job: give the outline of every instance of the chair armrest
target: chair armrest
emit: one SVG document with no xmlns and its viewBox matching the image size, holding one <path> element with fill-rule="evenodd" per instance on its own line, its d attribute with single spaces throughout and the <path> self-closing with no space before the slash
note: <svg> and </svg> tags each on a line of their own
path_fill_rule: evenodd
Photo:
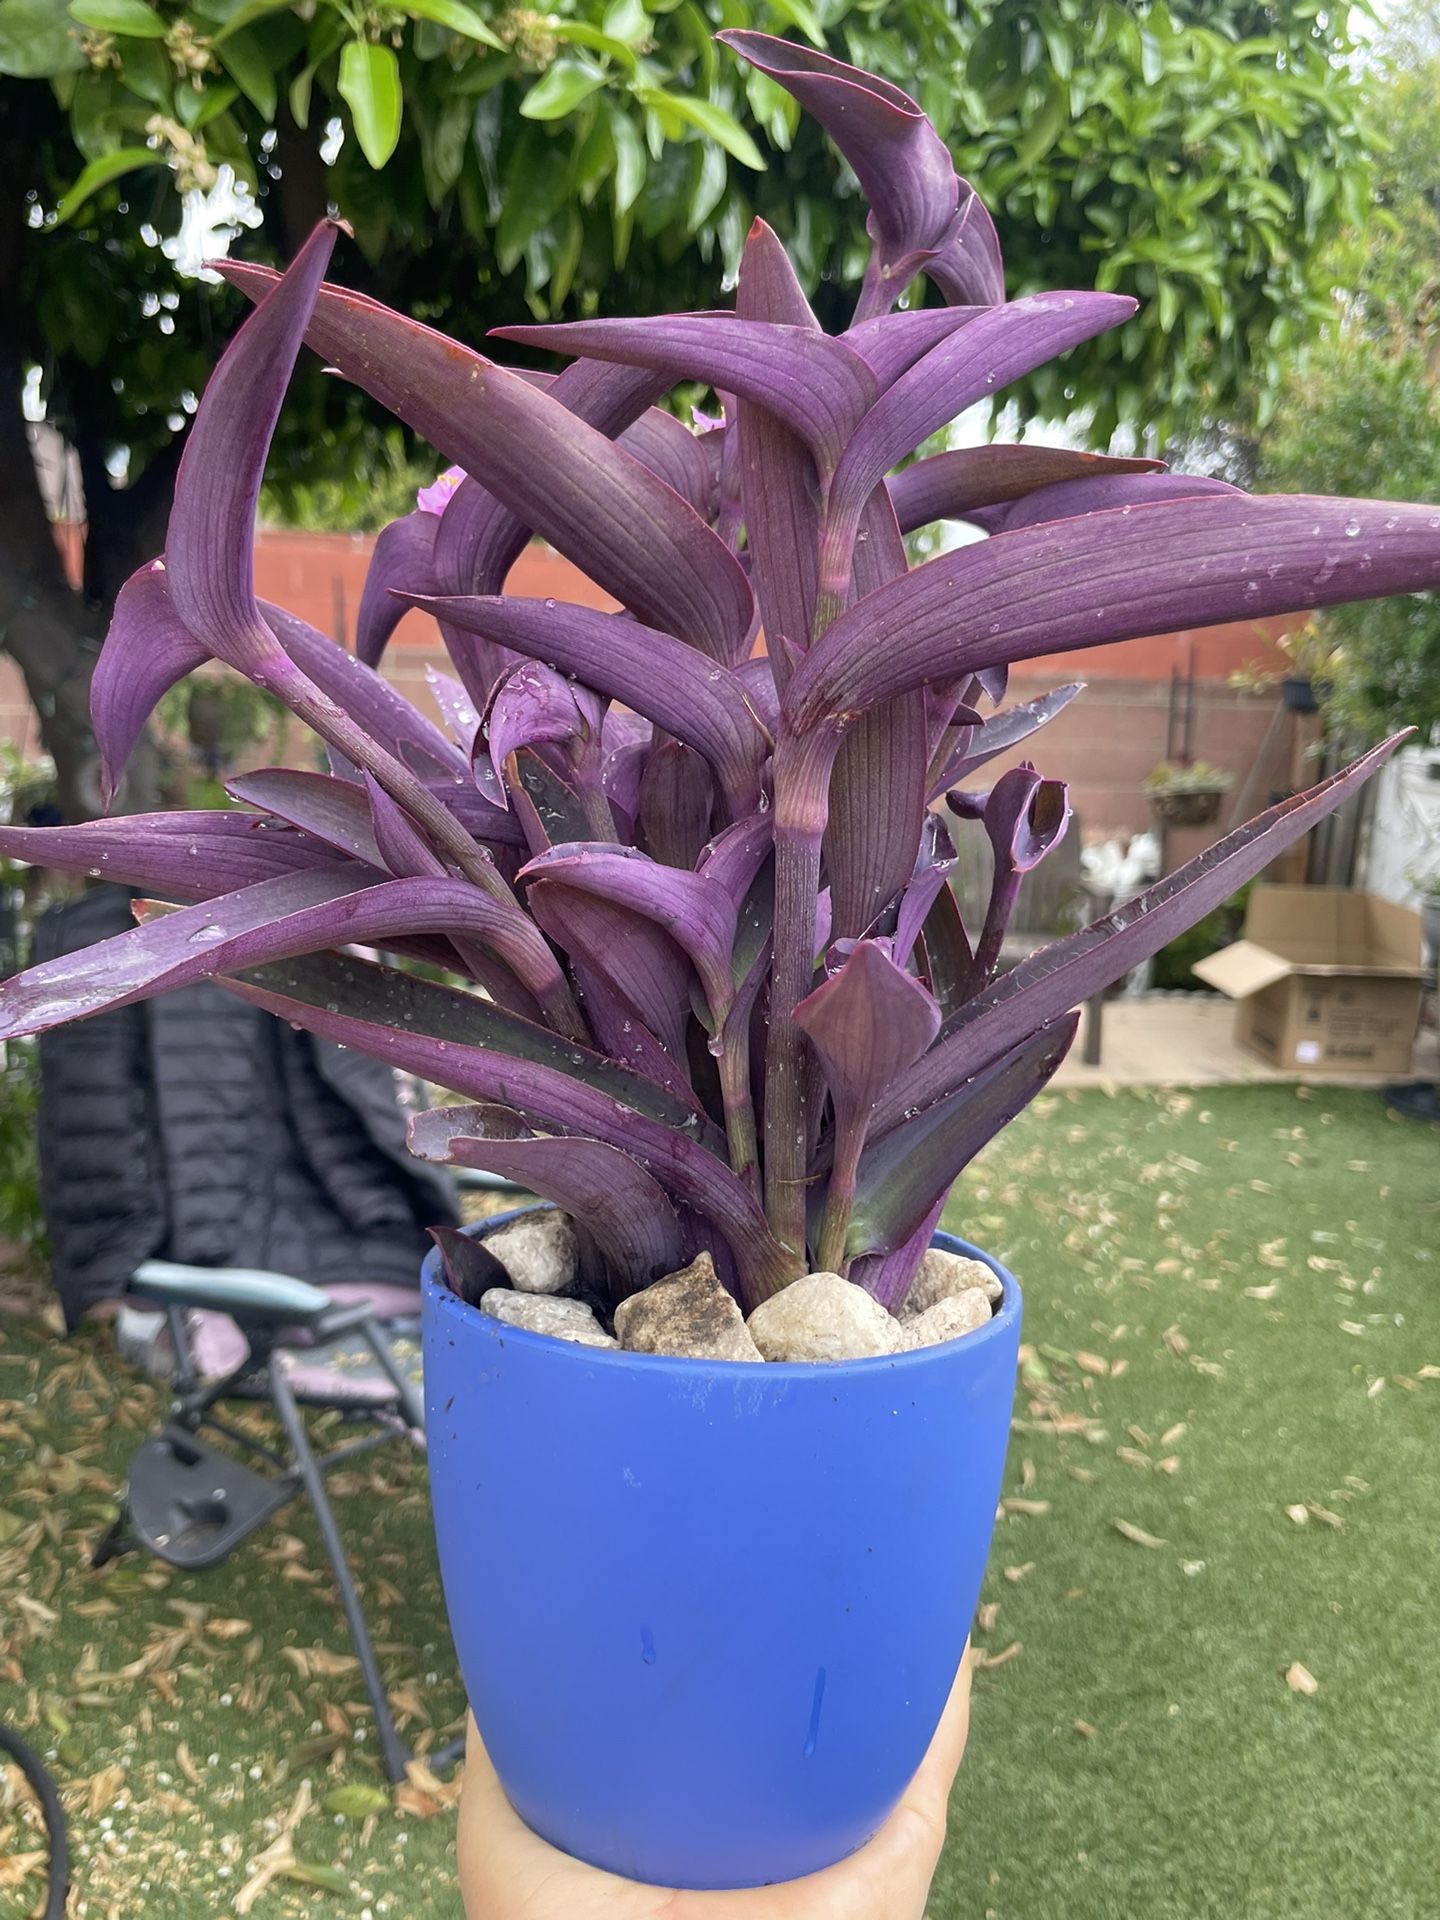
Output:
<svg viewBox="0 0 1440 1920">
<path fill-rule="evenodd" d="M 129 1293 L 163 1304 L 223 1312 L 242 1322 L 269 1321 L 282 1324 L 314 1324 L 332 1308 L 330 1298 L 324 1291 L 292 1276 L 261 1270 L 234 1268 L 208 1268 L 149 1259 L 138 1268 L 130 1280 Z"/>
</svg>

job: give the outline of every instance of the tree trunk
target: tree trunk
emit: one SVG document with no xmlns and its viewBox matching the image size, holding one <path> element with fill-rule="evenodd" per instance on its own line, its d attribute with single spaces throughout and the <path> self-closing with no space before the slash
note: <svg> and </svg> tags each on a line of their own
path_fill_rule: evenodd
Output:
<svg viewBox="0 0 1440 1920">
<path fill-rule="evenodd" d="M 42 743 L 55 764 L 60 808 L 67 821 L 83 820 L 99 813 L 98 757 L 89 717 L 89 686 L 112 600 L 123 574 L 150 554 L 127 556 L 146 535 L 156 496 L 168 492 L 168 475 L 156 474 L 154 483 L 118 508 L 121 497 L 107 486 L 90 500 L 94 511 L 85 569 L 97 588 L 94 598 L 70 587 L 41 490 L 23 410 L 24 352 L 18 300 L 0 298 L 0 645 L 18 665 L 39 721 Z M 32 83 L 10 83 L 0 96 L 0 288 L 20 289 L 25 247 L 46 242 L 29 230 L 24 192 L 28 140 L 20 120 Z M 125 812 L 152 803 L 157 766 L 153 745 L 139 743 L 117 807 Z"/>
</svg>

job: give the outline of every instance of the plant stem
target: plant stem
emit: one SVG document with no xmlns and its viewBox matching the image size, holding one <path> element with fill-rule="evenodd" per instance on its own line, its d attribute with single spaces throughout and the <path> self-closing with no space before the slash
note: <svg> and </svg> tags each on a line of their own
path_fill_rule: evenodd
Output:
<svg viewBox="0 0 1440 1920">
<path fill-rule="evenodd" d="M 816 1252 L 817 1270 L 845 1273 L 845 1243 L 854 1202 L 858 1164 L 867 1129 L 865 1122 L 848 1126 L 837 1136 Z"/>
<path fill-rule="evenodd" d="M 756 1125 L 750 1081 L 748 1020 L 726 1019 L 719 1059 L 719 1071 L 731 1168 L 758 1200 L 760 1189 Z"/>
<path fill-rule="evenodd" d="M 1020 884 L 1020 876 L 1013 872 L 997 874 L 993 884 L 985 922 L 974 956 L 974 971 L 977 991 L 985 985 L 993 974 L 1000 957 L 1005 933 L 1014 910 Z"/>
<path fill-rule="evenodd" d="M 418 823 L 430 833 L 437 850 L 451 857 L 464 876 L 498 900 L 513 903 L 515 898 L 500 872 L 464 827 L 401 761 L 382 747 L 333 701 L 287 660 L 283 669 L 261 670 L 251 676 L 255 683 L 278 694 L 288 708 L 330 744 L 373 775 L 378 784 Z"/>
<path fill-rule="evenodd" d="M 775 853 L 774 954 L 766 1069 L 765 1194 L 767 1215 L 773 1232 L 786 1248 L 803 1258 L 806 1241 L 806 1178 L 810 1130 L 806 1084 L 807 1042 L 792 1013 L 813 985 L 821 845 L 828 812 L 828 780 L 841 735 L 839 725 L 802 736 L 791 735 L 783 722 L 775 751 Z"/>
<path fill-rule="evenodd" d="M 834 513 L 827 509 L 820 533 L 815 616 L 812 637 L 812 645 L 844 611 L 848 603 L 858 522 L 852 513 Z"/>
<path fill-rule="evenodd" d="M 890 312 L 895 302 L 897 288 L 884 272 L 877 252 L 872 251 L 850 323 L 852 327 Z"/>
</svg>

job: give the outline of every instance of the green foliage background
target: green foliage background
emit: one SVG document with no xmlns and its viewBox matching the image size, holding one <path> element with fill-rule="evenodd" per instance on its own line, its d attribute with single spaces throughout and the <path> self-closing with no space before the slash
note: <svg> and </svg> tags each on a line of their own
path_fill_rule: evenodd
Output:
<svg viewBox="0 0 1440 1920">
<path fill-rule="evenodd" d="M 1274 426 L 1262 450 L 1262 479 L 1268 487 L 1400 499 L 1440 498 L 1440 87 L 1440 6 L 1424 0 L 1396 22 L 1372 79 L 1373 115 L 1388 139 L 1377 183 L 1377 217 L 1347 233 L 1329 255 L 1337 303 L 1327 338 L 1297 362 L 1285 383 Z M 1431 593 L 1333 609 L 1322 616 L 1324 634 L 1341 649 L 1330 713 L 1338 723 L 1371 735 L 1409 724 L 1425 733 L 1440 724 L 1440 596 Z"/>
<path fill-rule="evenodd" d="M 45 400 L 56 424 L 128 450 L 133 477 L 179 432 L 239 306 L 226 292 L 182 282 L 148 239 L 175 229 L 178 192 L 205 186 L 224 164 L 254 188 L 266 225 L 243 249 L 284 258 L 328 201 L 354 225 L 358 250 L 337 263 L 343 278 L 473 340 L 503 316 L 714 305 L 755 212 L 779 228 L 832 325 L 842 318 L 864 258 L 863 210 L 853 181 L 783 92 L 712 44 L 719 26 L 753 25 L 810 40 L 915 90 L 997 215 L 1013 289 L 1094 284 L 1131 291 L 1144 303 L 1137 321 L 1035 378 L 1022 400 L 1050 418 L 1085 410 L 1098 443 L 1121 422 L 1165 434 L 1182 421 L 1269 410 L 1286 362 L 1326 306 L 1321 257 L 1341 222 L 1362 216 L 1370 178 L 1343 15 L 1309 0 L 861 0 L 561 0 L 549 11 L 458 0 L 301 1 L 0 0 L 0 103 L 28 116 L 27 356 L 43 370 Z M 382 492 L 408 457 L 352 393 L 312 375 L 297 392 L 276 466 L 289 512 L 355 518 L 373 484 Z M 321 143 L 336 122 L 346 135 L 336 154 Z"/>
</svg>

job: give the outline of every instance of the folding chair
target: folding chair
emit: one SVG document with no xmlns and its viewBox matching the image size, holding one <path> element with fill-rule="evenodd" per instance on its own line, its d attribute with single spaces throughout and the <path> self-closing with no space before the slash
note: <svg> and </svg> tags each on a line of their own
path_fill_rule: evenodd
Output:
<svg viewBox="0 0 1440 1920">
<path fill-rule="evenodd" d="M 309 1500 L 332 1570 L 375 1719 L 381 1763 L 392 1784 L 403 1779 L 410 1752 L 398 1735 L 363 1611 L 324 1481 L 330 1471 L 373 1447 L 404 1439 L 423 1447 L 423 1404 L 419 1383 L 419 1290 L 378 1285 L 317 1287 L 288 1275 L 244 1269 L 208 1268 L 148 1259 L 131 1278 L 126 1304 L 162 1315 L 170 1337 L 173 1397 L 166 1425 L 142 1445 L 131 1463 L 119 1514 L 91 1557 L 95 1568 L 140 1547 L 173 1566 L 194 1571 L 217 1565 L 298 1495 Z M 269 1404 L 280 1421 L 287 1452 L 265 1445 L 228 1422 L 216 1409 L 229 1400 Z M 300 1411 L 307 1406 L 337 1411 L 370 1429 L 358 1438 L 317 1457 Z M 456 1169 L 460 1189 L 518 1196 L 513 1183 L 475 1169 Z M 449 1765 L 463 1749 L 463 1736 L 428 1757 L 432 1766 Z M 240 1447 L 255 1465 L 203 1437 L 207 1430 Z M 395 1349 L 402 1336 L 414 1336 L 412 1372 Z"/>
<path fill-rule="evenodd" d="M 397 1330 L 418 1326 L 418 1293 L 395 1287 L 341 1287 L 325 1290 L 277 1273 L 183 1266 L 152 1259 L 136 1270 L 127 1302 L 165 1315 L 173 1357 L 173 1401 L 164 1428 L 142 1444 L 131 1463 L 119 1515 L 91 1558 L 97 1568 L 127 1551 L 142 1547 L 174 1567 L 196 1571 L 218 1564 L 298 1495 L 308 1499 L 326 1550 L 375 1718 L 380 1759 L 391 1783 L 403 1780 L 410 1753 L 397 1732 L 375 1651 L 325 1484 L 327 1473 L 373 1447 L 404 1438 L 423 1446 L 423 1404 L 418 1387 L 391 1345 Z M 322 1406 L 367 1423 L 368 1432 L 318 1457 L 309 1441 L 301 1408 Z M 285 1451 L 267 1446 L 228 1421 L 217 1409 L 230 1400 L 273 1406 L 285 1438 Z M 212 1445 L 206 1431 L 228 1440 L 248 1457 Z M 463 1743 L 455 1742 L 431 1762 L 448 1765 Z"/>
</svg>

